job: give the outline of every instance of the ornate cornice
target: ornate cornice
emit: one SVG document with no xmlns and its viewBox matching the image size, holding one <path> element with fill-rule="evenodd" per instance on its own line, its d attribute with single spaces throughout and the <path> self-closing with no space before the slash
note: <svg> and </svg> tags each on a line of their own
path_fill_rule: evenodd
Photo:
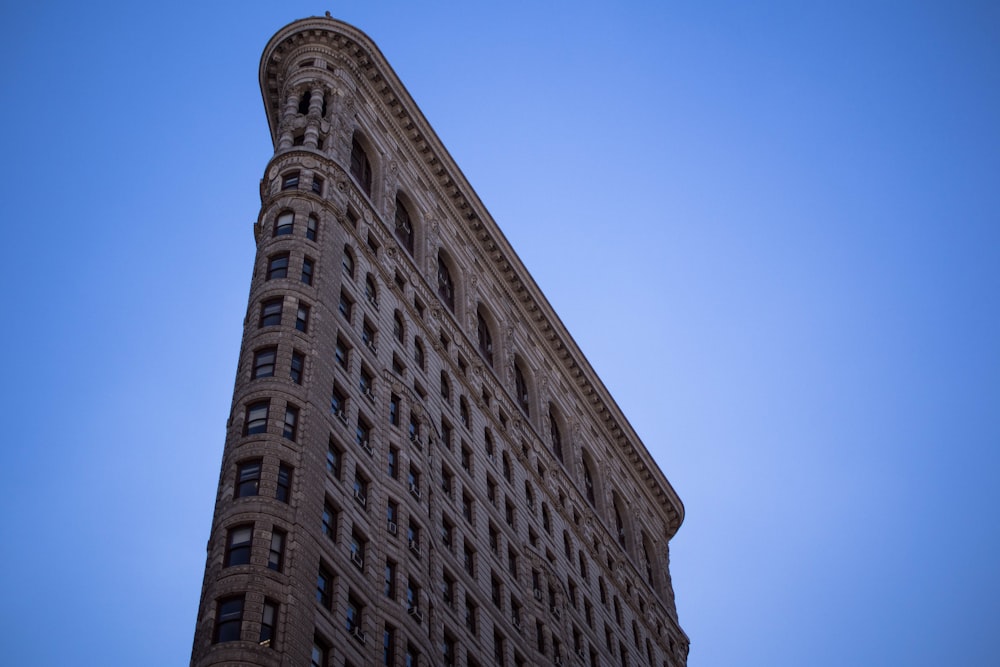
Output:
<svg viewBox="0 0 1000 667">
<path fill-rule="evenodd" d="M 436 188 L 466 231 L 477 243 L 481 256 L 488 258 L 512 302 L 518 304 L 526 322 L 530 323 L 572 380 L 594 416 L 645 486 L 646 491 L 660 503 L 668 517 L 667 534 L 672 537 L 685 517 L 683 504 L 519 258 L 386 59 L 371 39 L 354 27 L 330 17 L 314 17 L 293 22 L 278 31 L 265 48 L 259 68 L 259 78 L 273 143 L 277 146 L 281 97 L 286 80 L 285 60 L 292 55 L 300 56 L 311 52 L 332 57 L 349 68 L 357 81 L 363 83 L 382 108 L 384 119 L 394 122 L 397 135 L 405 140 Z"/>
</svg>

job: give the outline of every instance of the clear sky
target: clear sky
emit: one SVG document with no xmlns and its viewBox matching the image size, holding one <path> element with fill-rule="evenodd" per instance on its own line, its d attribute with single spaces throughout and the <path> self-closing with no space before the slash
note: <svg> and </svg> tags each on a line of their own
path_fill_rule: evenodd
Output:
<svg viewBox="0 0 1000 667">
<path fill-rule="evenodd" d="M 383 51 L 687 505 L 686 521 L 672 543 L 672 572 L 680 619 L 691 640 L 690 667 L 992 666 L 1000 663 L 1000 210 L 1000 4 L 993 2 L 400 2 L 7 2 L 0 4 L 5 156 L 0 167 L 5 251 L 0 267 L 12 319 L 0 334 L 6 354 L 3 513 L 0 624 L 8 638 L 0 662 L 10 665 L 184 665 L 189 657 L 251 269 L 259 179 L 272 152 L 256 76 L 260 53 L 271 35 L 293 19 L 330 12 L 367 32 Z"/>
</svg>

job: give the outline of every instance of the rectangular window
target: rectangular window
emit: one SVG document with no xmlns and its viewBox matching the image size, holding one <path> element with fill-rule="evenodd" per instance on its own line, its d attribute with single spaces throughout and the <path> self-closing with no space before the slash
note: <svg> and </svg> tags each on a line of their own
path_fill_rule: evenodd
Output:
<svg viewBox="0 0 1000 667">
<path fill-rule="evenodd" d="M 345 617 L 346 623 L 345 625 L 348 632 L 353 632 L 357 630 L 361 630 L 363 619 L 362 617 L 363 607 L 359 601 L 351 595 L 348 600 Z"/>
<path fill-rule="evenodd" d="M 395 667 L 394 637 L 395 633 L 394 629 L 386 624 L 383 634 L 383 651 L 382 664 L 388 667 Z"/>
<path fill-rule="evenodd" d="M 275 498 L 282 502 L 289 503 L 292 475 L 292 468 L 282 463 L 279 467 Z"/>
<path fill-rule="evenodd" d="M 294 213 L 289 211 L 282 212 L 276 219 L 273 232 L 273 236 L 287 235 L 292 234 L 293 230 L 294 217 Z"/>
<path fill-rule="evenodd" d="M 265 279 L 268 280 L 286 278 L 289 261 L 289 253 L 282 253 L 271 256 L 268 260 L 266 275 Z"/>
<path fill-rule="evenodd" d="M 367 505 L 368 485 L 368 481 L 362 477 L 356 471 L 354 482 L 354 496 L 358 503 L 363 507 Z"/>
<path fill-rule="evenodd" d="M 392 500 L 387 500 L 387 507 L 386 515 L 387 521 L 387 530 L 392 534 L 396 534 L 398 529 L 397 523 L 398 521 L 398 503 Z"/>
<path fill-rule="evenodd" d="M 252 403 L 247 406 L 244 429 L 244 435 L 251 435 L 265 433 L 267 429 L 267 424 L 269 408 L 269 399 Z"/>
<path fill-rule="evenodd" d="M 301 282 L 307 285 L 312 285 L 313 281 L 314 262 L 311 258 L 305 257 L 303 260 L 301 276 Z"/>
<path fill-rule="evenodd" d="M 463 566 L 466 572 L 471 576 L 475 577 L 475 553 L 467 542 L 463 546 Z"/>
<path fill-rule="evenodd" d="M 343 317 L 350 323 L 353 310 L 353 302 L 347 294 L 342 289 L 341 291 L 338 306 L 338 310 Z"/>
<path fill-rule="evenodd" d="M 342 422 L 347 423 L 347 411 L 346 399 L 343 393 L 337 388 L 335 383 L 331 393 L 331 411 L 333 415 L 339 418 Z"/>
<path fill-rule="evenodd" d="M 278 607 L 278 603 L 266 598 L 263 606 L 259 642 L 260 645 L 265 647 L 274 648 L 275 644 L 275 630 L 277 625 Z"/>
<path fill-rule="evenodd" d="M 300 303 L 297 310 L 296 317 L 295 328 L 304 333 L 307 331 L 309 312 L 309 306 Z"/>
<path fill-rule="evenodd" d="M 252 374 L 253 379 L 272 377 L 274 372 L 277 349 L 275 346 L 258 349 L 254 354 Z"/>
<path fill-rule="evenodd" d="M 441 535 L 442 541 L 446 548 L 451 551 L 454 540 L 454 525 L 446 517 L 442 516 Z"/>
<path fill-rule="evenodd" d="M 348 359 L 349 350 L 348 346 L 344 343 L 342 339 L 338 336 L 335 347 L 335 359 L 338 365 L 344 369 L 348 369 L 349 357 Z"/>
<path fill-rule="evenodd" d="M 334 442 L 331 438 L 328 444 L 328 449 L 326 463 L 327 470 L 335 479 L 340 480 L 341 475 L 343 452 Z"/>
<path fill-rule="evenodd" d="M 502 609 L 502 605 L 501 584 L 495 574 L 491 574 L 491 600 L 498 609 Z"/>
<path fill-rule="evenodd" d="M 333 586 L 333 576 L 325 566 L 320 565 L 317 580 L 316 595 L 316 599 L 325 609 L 330 609 L 332 604 Z"/>
<path fill-rule="evenodd" d="M 390 599 L 395 599 L 396 563 L 387 559 L 384 570 L 384 583 L 383 590 L 384 596 Z"/>
<path fill-rule="evenodd" d="M 351 540 L 349 547 L 351 559 L 354 564 L 360 569 L 363 568 L 366 546 L 365 540 L 354 530 L 352 529 Z"/>
<path fill-rule="evenodd" d="M 419 610 L 420 588 L 412 579 L 407 578 L 406 598 L 407 605 L 409 610 Z"/>
<path fill-rule="evenodd" d="M 462 498 L 462 512 L 464 519 L 471 524 L 473 520 L 473 510 L 472 506 L 473 502 L 469 494 L 463 493 Z"/>
<path fill-rule="evenodd" d="M 308 240 L 315 241 L 317 240 L 318 222 L 314 216 L 310 215 L 307 222 L 307 226 L 306 237 Z"/>
<path fill-rule="evenodd" d="M 505 664 L 505 650 L 504 643 L 505 645 L 504 637 L 495 630 L 493 639 L 494 645 L 494 654 L 495 662 L 499 665 Z"/>
<path fill-rule="evenodd" d="M 371 374 L 364 369 L 362 369 L 359 378 L 359 388 L 364 395 L 371 400 L 374 400 L 374 395 L 373 378 Z"/>
<path fill-rule="evenodd" d="M 387 471 L 389 478 L 394 479 L 398 479 L 398 472 L 399 450 L 394 447 L 389 447 Z"/>
<path fill-rule="evenodd" d="M 408 539 L 408 546 L 411 552 L 415 554 L 418 558 L 420 555 L 420 535 L 421 531 L 419 526 L 414 523 L 411 519 L 408 525 L 407 535 Z"/>
<path fill-rule="evenodd" d="M 399 426 L 399 396 L 392 394 L 389 398 L 389 423 L 395 426 Z"/>
<path fill-rule="evenodd" d="M 442 645 L 442 656 L 444 667 L 454 667 L 455 661 L 455 640 L 451 637 L 445 634 Z"/>
<path fill-rule="evenodd" d="M 255 459 L 238 464 L 237 471 L 237 481 L 235 497 L 246 497 L 258 495 L 261 475 L 261 467 L 262 463 L 260 459 Z"/>
<path fill-rule="evenodd" d="M 282 572 L 283 562 L 283 558 L 286 536 L 286 532 L 276 529 L 272 529 L 272 535 L 269 553 L 268 568 L 278 572 Z"/>
<path fill-rule="evenodd" d="M 217 614 L 213 642 L 218 643 L 240 640 L 245 595 L 240 595 L 220 599 L 217 603 Z"/>
<path fill-rule="evenodd" d="M 377 354 L 376 339 L 375 341 L 376 334 L 374 326 L 366 318 L 363 324 L 362 333 L 362 341 L 373 353 Z"/>
<path fill-rule="evenodd" d="M 293 351 L 290 367 L 290 379 L 296 384 L 301 384 L 304 367 L 304 355 L 298 351 Z"/>
<path fill-rule="evenodd" d="M 311 189 L 314 193 L 322 195 L 323 185 L 324 182 L 322 178 L 314 175 L 312 180 Z"/>
<path fill-rule="evenodd" d="M 477 635 L 477 614 L 478 610 L 477 606 L 470 596 L 466 595 L 465 598 L 465 623 L 467 628 L 472 635 Z"/>
<path fill-rule="evenodd" d="M 299 182 L 299 171 L 294 171 L 284 175 L 282 182 L 282 190 L 293 189 L 297 189 Z"/>
<path fill-rule="evenodd" d="M 359 418 L 356 424 L 356 443 L 363 448 L 367 450 L 371 449 L 370 439 L 371 426 L 360 417 Z"/>
<path fill-rule="evenodd" d="M 455 589 L 455 580 L 445 569 L 442 576 L 441 586 L 442 600 L 447 606 L 452 607 L 454 603 Z"/>
<path fill-rule="evenodd" d="M 226 553 L 224 563 L 224 567 L 249 564 L 251 552 L 253 529 L 253 524 L 247 524 L 231 528 L 228 532 Z"/>
<path fill-rule="evenodd" d="M 324 536 L 332 542 L 336 541 L 336 532 L 338 517 L 337 512 L 329 502 L 325 502 L 322 517 L 322 532 Z"/>
<path fill-rule="evenodd" d="M 259 327 L 272 326 L 280 325 L 282 317 L 283 297 L 278 297 L 262 301 L 260 318 L 259 323 Z"/>
<path fill-rule="evenodd" d="M 314 637 L 314 642 L 311 651 L 311 658 L 310 667 L 328 667 L 329 657 L 329 647 L 323 640 L 318 637 Z"/>
<path fill-rule="evenodd" d="M 453 475 L 442 463 L 441 476 L 441 488 L 445 495 L 452 498 L 452 491 L 454 479 Z"/>
<path fill-rule="evenodd" d="M 294 442 L 296 439 L 299 410 L 297 407 L 291 405 L 287 405 L 283 425 L 283 437 Z"/>
</svg>

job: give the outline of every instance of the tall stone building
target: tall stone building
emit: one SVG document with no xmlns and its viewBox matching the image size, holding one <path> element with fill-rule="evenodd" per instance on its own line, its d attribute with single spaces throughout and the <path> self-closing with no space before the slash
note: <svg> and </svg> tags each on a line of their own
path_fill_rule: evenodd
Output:
<svg viewBox="0 0 1000 667">
<path fill-rule="evenodd" d="M 287 25 L 270 40 L 262 56 L 259 78 L 275 151 L 260 182 L 261 210 L 254 231 L 257 249 L 192 654 L 192 665 L 332 666 L 403 665 L 647 665 L 684 666 L 689 642 L 678 624 L 668 566 L 668 543 L 684 519 L 681 502 L 376 45 L 357 29 L 330 18 L 309 18 Z"/>
</svg>

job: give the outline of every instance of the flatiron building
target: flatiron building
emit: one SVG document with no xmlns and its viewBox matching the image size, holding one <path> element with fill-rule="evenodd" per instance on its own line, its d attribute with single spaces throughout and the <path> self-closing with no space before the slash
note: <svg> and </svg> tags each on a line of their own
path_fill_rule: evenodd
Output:
<svg viewBox="0 0 1000 667">
<path fill-rule="evenodd" d="M 376 45 L 358 29 L 328 17 L 301 19 L 281 29 L 264 49 L 258 73 L 274 151 L 260 182 L 261 209 L 253 231 L 257 248 L 191 659 L 193 666 L 546 665 L 679 667 L 686 664 L 688 639 L 678 624 L 669 569 L 669 542 L 683 521 L 684 506 Z"/>
</svg>

